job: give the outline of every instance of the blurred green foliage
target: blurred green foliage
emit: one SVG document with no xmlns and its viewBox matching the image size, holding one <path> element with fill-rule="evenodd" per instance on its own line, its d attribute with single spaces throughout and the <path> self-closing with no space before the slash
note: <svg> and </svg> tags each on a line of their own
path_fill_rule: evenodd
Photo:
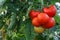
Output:
<svg viewBox="0 0 60 40">
<path fill-rule="evenodd" d="M 33 30 L 33 25 L 31 24 L 31 19 L 29 18 L 29 12 L 31 9 L 34 9 L 34 10 L 40 10 L 41 11 L 41 3 L 42 3 L 47 6 L 47 2 L 49 3 L 48 5 L 50 5 L 50 4 L 55 4 L 55 2 L 60 2 L 60 0 L 49 0 L 47 1 L 47 0 L 43 0 L 42 2 L 41 0 L 5 0 L 3 3 L 0 3 L 1 5 L 0 5 L 0 29 L 2 29 L 3 27 L 4 26 L 5 29 L 4 29 L 6 34 L 5 35 L 6 35 L 6 40 L 34 40 L 34 38 L 38 34 L 34 32 L 34 30 Z M 60 29 L 60 17 L 56 15 L 55 17 L 55 20 L 56 20 L 56 27 L 58 27 Z M 38 35 L 38 37 L 35 38 L 38 38 L 38 40 L 45 40 L 46 37 L 48 38 L 48 36 L 44 36 L 44 35 Z M 46 31 L 47 32 L 47 35 L 50 33 L 48 31 Z M 53 39 L 50 39 L 50 40 L 53 40 Z M 2 0 L 0 0 L 1 2 Z M 44 36 L 43 38 L 42 36 Z M 25 20 L 23 21 L 23 20 Z M 56 30 L 56 29 L 55 29 Z M 50 32 L 51 33 L 51 32 Z M 40 39 L 39 39 L 40 38 Z"/>
</svg>

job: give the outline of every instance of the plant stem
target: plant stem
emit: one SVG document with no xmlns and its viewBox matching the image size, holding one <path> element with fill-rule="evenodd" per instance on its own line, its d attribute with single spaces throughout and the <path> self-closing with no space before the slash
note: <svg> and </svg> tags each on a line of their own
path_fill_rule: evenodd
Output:
<svg viewBox="0 0 60 40">
<path fill-rule="evenodd" d="M 43 0 L 41 0 L 41 10 L 44 6 Z"/>
</svg>

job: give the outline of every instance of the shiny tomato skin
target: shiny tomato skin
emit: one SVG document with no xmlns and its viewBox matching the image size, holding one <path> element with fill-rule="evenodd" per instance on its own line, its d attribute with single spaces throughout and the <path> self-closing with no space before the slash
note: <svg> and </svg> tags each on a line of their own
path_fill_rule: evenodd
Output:
<svg viewBox="0 0 60 40">
<path fill-rule="evenodd" d="M 57 11 L 55 6 L 54 5 L 50 5 L 50 8 L 48 9 L 52 10 L 52 16 L 53 18 L 56 14 L 56 10 Z"/>
<path fill-rule="evenodd" d="M 55 19 L 52 17 L 50 17 L 48 23 L 44 24 L 43 27 L 47 29 L 54 27 L 55 23 Z"/>
<path fill-rule="evenodd" d="M 44 13 L 45 13 L 50 17 L 52 17 L 52 11 L 50 9 L 46 8 L 43 9 Z"/>
<path fill-rule="evenodd" d="M 47 7 L 43 8 L 43 12 L 50 16 L 50 17 L 54 17 L 56 14 L 56 7 L 53 5 L 51 5 L 48 9 Z"/>
<path fill-rule="evenodd" d="M 49 19 L 49 16 L 48 15 L 44 13 L 40 13 L 37 18 L 38 18 L 38 20 L 41 25 L 47 23 Z"/>
<path fill-rule="evenodd" d="M 39 27 L 40 26 L 40 22 L 39 24 L 38 20 L 36 16 L 34 19 L 33 17 L 32 23 L 34 26 Z"/>
<path fill-rule="evenodd" d="M 36 17 L 37 17 L 37 15 L 41 12 L 39 11 L 31 10 L 29 14 L 30 18 L 32 19 Z"/>
</svg>

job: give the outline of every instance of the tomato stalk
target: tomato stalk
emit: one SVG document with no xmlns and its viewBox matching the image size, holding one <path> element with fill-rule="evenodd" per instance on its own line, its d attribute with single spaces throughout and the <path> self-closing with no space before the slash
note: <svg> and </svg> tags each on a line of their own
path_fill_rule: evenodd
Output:
<svg viewBox="0 0 60 40">
<path fill-rule="evenodd" d="M 51 0 L 47 0 L 47 5 L 45 6 L 49 6 L 50 3 L 51 5 Z"/>
<path fill-rule="evenodd" d="M 41 10 L 44 6 L 43 0 L 41 0 Z"/>
</svg>

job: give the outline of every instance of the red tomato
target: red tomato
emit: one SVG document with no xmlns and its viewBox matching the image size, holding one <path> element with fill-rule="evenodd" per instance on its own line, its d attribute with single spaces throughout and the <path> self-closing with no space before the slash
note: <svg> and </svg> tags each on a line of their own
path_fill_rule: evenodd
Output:
<svg viewBox="0 0 60 40">
<path fill-rule="evenodd" d="M 47 8 L 45 8 L 43 9 L 44 13 L 45 13 L 49 16 L 51 17 L 52 15 L 51 10 Z"/>
<path fill-rule="evenodd" d="M 44 24 L 48 22 L 49 18 L 49 16 L 48 15 L 44 13 L 40 13 L 37 18 L 38 18 L 39 23 Z"/>
<path fill-rule="evenodd" d="M 50 17 L 54 17 L 56 14 L 56 7 L 53 5 L 52 5 L 48 8 L 44 7 L 46 8 L 43 9 L 44 13 L 48 14 Z"/>
<path fill-rule="evenodd" d="M 39 11 L 31 10 L 29 15 L 31 19 L 36 18 L 34 17 L 38 17 L 37 16 L 40 12 Z"/>
<path fill-rule="evenodd" d="M 40 26 L 40 22 L 39 24 L 38 20 L 36 16 L 34 19 L 33 17 L 32 23 L 34 26 L 39 27 Z"/>
<path fill-rule="evenodd" d="M 48 29 L 53 27 L 55 25 L 55 21 L 54 18 L 50 17 L 48 23 L 44 24 L 43 27 Z"/>
<path fill-rule="evenodd" d="M 53 14 L 51 15 L 54 16 L 56 15 L 56 7 L 53 5 L 51 5 L 50 7 L 50 11 L 51 9 Z"/>
</svg>

